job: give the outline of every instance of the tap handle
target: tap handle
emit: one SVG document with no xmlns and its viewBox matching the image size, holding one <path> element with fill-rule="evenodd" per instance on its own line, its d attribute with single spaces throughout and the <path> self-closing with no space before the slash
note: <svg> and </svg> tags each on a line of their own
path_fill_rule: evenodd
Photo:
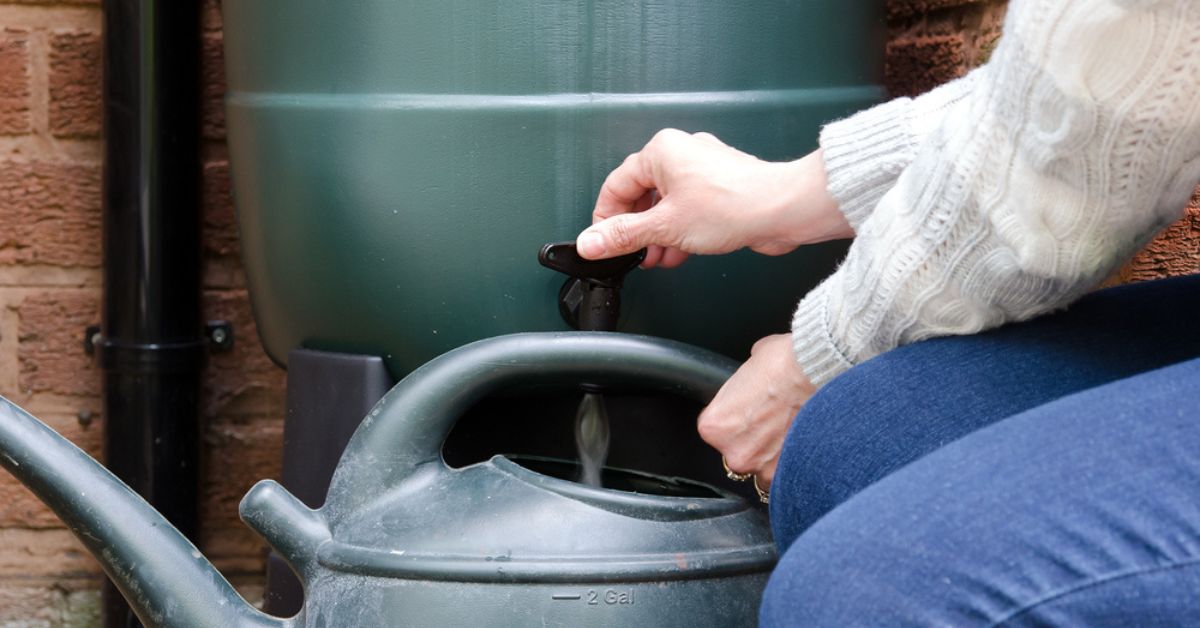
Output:
<svg viewBox="0 0 1200 628">
<path fill-rule="evenodd" d="M 589 260 L 582 257 L 578 252 L 574 241 L 545 244 L 539 252 L 538 261 L 544 266 L 576 278 L 611 287 L 620 288 L 624 277 L 644 260 L 647 252 L 645 249 L 626 255 L 600 260 Z"/>
<path fill-rule="evenodd" d="M 538 255 L 539 262 L 544 266 L 570 276 L 560 290 L 558 300 L 560 313 L 566 322 L 574 328 L 586 331 L 615 331 L 620 311 L 620 292 L 625 276 L 645 260 L 646 250 L 603 260 L 588 260 L 580 256 L 573 241 L 544 244 Z"/>
</svg>

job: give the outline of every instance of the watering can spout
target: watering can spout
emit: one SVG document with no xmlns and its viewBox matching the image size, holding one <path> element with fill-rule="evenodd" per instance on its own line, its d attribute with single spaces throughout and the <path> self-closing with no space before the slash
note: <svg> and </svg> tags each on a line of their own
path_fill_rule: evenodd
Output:
<svg viewBox="0 0 1200 628">
<path fill-rule="evenodd" d="M 265 615 L 248 605 L 201 553 L 146 502 L 92 458 L 20 408 L 0 396 L 0 463 L 51 508 L 95 556 L 145 626 L 240 627 L 246 626 L 290 628 L 294 622 Z"/>
<path fill-rule="evenodd" d="M 317 566 L 317 549 L 320 544 L 330 539 L 328 524 L 319 512 L 310 509 L 274 480 L 262 480 L 255 485 L 242 500 L 239 510 L 240 515 L 244 522 L 262 536 L 291 566 L 304 582 L 308 582 L 315 573 Z"/>
</svg>

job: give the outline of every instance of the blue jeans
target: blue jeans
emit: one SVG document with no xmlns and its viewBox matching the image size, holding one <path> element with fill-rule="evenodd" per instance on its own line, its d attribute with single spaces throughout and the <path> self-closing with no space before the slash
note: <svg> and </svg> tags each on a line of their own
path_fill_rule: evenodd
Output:
<svg viewBox="0 0 1200 628">
<path fill-rule="evenodd" d="M 827 385 L 803 408 L 788 435 L 772 490 L 771 519 L 782 557 L 764 596 L 760 621 L 765 626 L 961 626 L 990 625 L 1115 626 L 1200 626 L 1200 358 L 1200 277 L 1185 277 L 1100 291 L 1082 300 L 1068 311 L 971 337 L 937 339 L 898 349 L 858 366 Z"/>
</svg>

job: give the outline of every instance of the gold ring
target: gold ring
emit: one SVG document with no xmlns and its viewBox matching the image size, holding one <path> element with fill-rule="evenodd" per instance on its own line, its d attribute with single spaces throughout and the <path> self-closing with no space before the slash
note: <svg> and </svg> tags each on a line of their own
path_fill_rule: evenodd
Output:
<svg viewBox="0 0 1200 628">
<path fill-rule="evenodd" d="M 763 504 L 769 504 L 770 500 L 770 493 L 769 489 L 765 490 L 760 487 L 759 485 L 757 476 L 755 474 L 753 481 L 753 485 L 757 493 L 760 500 Z"/>
<path fill-rule="evenodd" d="M 738 482 L 743 482 L 751 478 L 753 474 L 744 474 L 733 471 L 729 466 L 724 456 L 722 456 L 722 463 L 727 476 L 731 480 Z"/>
</svg>

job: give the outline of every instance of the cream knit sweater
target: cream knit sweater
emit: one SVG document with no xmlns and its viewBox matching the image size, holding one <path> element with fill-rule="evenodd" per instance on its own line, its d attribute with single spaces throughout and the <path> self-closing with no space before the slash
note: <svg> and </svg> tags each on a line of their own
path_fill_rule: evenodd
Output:
<svg viewBox="0 0 1200 628">
<path fill-rule="evenodd" d="M 802 300 L 792 321 L 795 357 L 817 387 L 863 360 L 903 344 L 939 335 L 969 334 L 1066 306 L 1104 279 L 1180 213 L 1200 177 L 1200 0 L 1011 0 L 1003 37 L 989 62 L 971 74 L 916 99 L 898 99 L 824 127 L 821 137 L 831 192 L 858 235 L 840 268 Z"/>
</svg>

